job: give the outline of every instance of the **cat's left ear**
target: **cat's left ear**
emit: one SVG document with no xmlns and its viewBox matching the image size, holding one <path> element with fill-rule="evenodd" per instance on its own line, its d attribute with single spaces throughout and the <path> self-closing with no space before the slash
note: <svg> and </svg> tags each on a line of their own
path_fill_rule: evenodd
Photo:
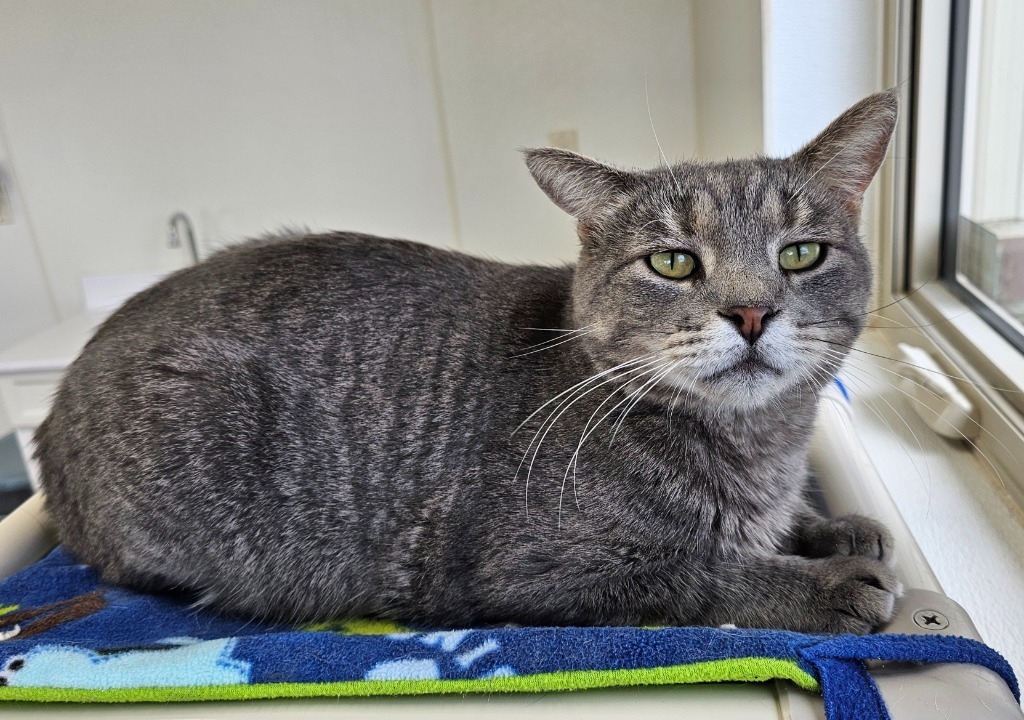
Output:
<svg viewBox="0 0 1024 720">
<path fill-rule="evenodd" d="M 852 214 L 859 214 L 865 192 L 883 160 L 896 124 L 898 112 L 898 91 L 894 88 L 867 97 L 847 110 L 812 141 L 791 157 L 794 161 L 803 165 L 839 195 Z"/>
<path fill-rule="evenodd" d="M 570 151 L 553 148 L 536 148 L 523 150 L 527 166 L 536 182 L 555 204 L 571 215 L 581 220 L 591 218 L 626 190 L 629 174 Z"/>
</svg>

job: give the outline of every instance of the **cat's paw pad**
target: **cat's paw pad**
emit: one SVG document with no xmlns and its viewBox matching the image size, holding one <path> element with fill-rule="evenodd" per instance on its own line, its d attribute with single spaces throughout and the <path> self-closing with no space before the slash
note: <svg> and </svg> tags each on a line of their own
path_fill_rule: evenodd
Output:
<svg viewBox="0 0 1024 720">
<path fill-rule="evenodd" d="M 897 598 L 902 594 L 902 587 L 889 567 L 875 559 L 855 556 L 845 557 L 838 555 L 821 560 L 819 577 L 820 591 L 817 596 L 819 604 L 816 615 L 822 630 L 827 632 L 865 634 L 886 624 L 892 619 Z"/>
<path fill-rule="evenodd" d="M 894 558 L 892 534 L 879 522 L 867 517 L 856 515 L 845 515 L 837 518 L 822 520 L 805 530 L 804 549 L 810 557 L 828 557 L 833 555 L 866 557 L 892 565 Z"/>
</svg>

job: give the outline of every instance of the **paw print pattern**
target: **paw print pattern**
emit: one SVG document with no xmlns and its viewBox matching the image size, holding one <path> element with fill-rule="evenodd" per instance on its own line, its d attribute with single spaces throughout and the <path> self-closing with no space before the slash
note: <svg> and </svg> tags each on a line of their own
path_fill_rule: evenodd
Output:
<svg viewBox="0 0 1024 720">
<path fill-rule="evenodd" d="M 405 680 L 478 679 L 515 676 L 514 668 L 497 663 L 493 655 L 502 649 L 500 643 L 494 638 L 476 631 L 457 630 L 425 633 L 396 633 L 387 636 L 396 643 L 412 645 L 401 649 L 406 650 L 401 658 L 379 662 L 364 674 L 364 680 Z"/>
</svg>

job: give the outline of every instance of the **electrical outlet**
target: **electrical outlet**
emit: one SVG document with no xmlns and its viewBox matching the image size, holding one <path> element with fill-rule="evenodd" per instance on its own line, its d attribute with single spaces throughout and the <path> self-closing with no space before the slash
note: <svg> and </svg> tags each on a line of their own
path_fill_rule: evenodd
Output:
<svg viewBox="0 0 1024 720">
<path fill-rule="evenodd" d="M 547 138 L 549 146 L 575 152 L 579 152 L 579 144 L 578 131 L 575 129 L 569 129 L 549 132 Z"/>
</svg>

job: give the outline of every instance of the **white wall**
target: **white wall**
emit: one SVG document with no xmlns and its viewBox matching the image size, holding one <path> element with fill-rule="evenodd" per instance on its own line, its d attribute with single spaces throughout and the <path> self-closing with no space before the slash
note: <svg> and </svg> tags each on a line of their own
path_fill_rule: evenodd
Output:
<svg viewBox="0 0 1024 720">
<path fill-rule="evenodd" d="M 166 219 L 180 209 L 194 219 L 204 250 L 289 225 L 356 230 L 407 237 L 510 260 L 569 261 L 577 253 L 572 221 L 535 189 L 516 148 L 550 144 L 552 132 L 575 130 L 581 151 L 623 165 L 653 166 L 661 162 L 651 123 L 669 160 L 788 152 L 808 139 L 840 110 L 877 86 L 878 11 L 874 0 L 824 4 L 810 0 L 559 0 L 383 0 L 302 0 L 285 4 L 270 0 L 147 0 L 0 0 L 0 129 L 11 143 L 0 168 L 20 180 L 19 250 L 35 264 L 31 268 L 5 249 L 0 277 L 28 311 L 11 320 L 15 300 L 5 301 L 0 346 L 59 315 L 67 317 L 81 310 L 80 276 L 145 271 L 180 266 L 186 255 L 166 250 Z"/>
<path fill-rule="evenodd" d="M 665 154 L 672 162 L 694 156 L 696 148 L 690 2 L 615 0 L 518 0 L 433 0 L 441 94 L 450 141 L 455 191 L 462 242 L 465 250 L 509 260 L 572 261 L 578 250 L 573 221 L 547 200 L 531 179 L 516 148 L 548 145 L 550 132 L 576 130 L 580 152 L 620 165 L 651 167 L 662 163 L 651 127 L 651 118 Z"/>
<path fill-rule="evenodd" d="M 63 317 L 81 309 L 79 276 L 147 270 L 182 261 L 161 251 L 167 217 L 179 208 L 191 214 L 206 248 L 287 225 L 350 229 L 411 237 L 438 244 L 452 243 L 452 222 L 444 186 L 441 141 L 430 77 L 427 28 L 422 4 L 410 1 L 311 0 L 284 3 L 267 0 L 140 2 L 118 0 L 1 1 L 0 15 L 0 119 L 6 129 L 40 255 Z"/>
<path fill-rule="evenodd" d="M 882 88 L 882 3 L 877 0 L 762 0 L 762 21 L 764 25 L 764 148 L 769 155 L 788 155 L 811 139 L 846 108 L 866 96 Z"/>
<path fill-rule="evenodd" d="M 691 1 L 545 0 L 301 0 L 285 3 L 274 0 L 37 0 L 0 0 L 0 128 L 10 140 L 12 155 L 0 157 L 0 170 L 19 176 L 24 207 L 18 217 L 25 247 L 35 244 L 36 275 L 15 267 L 13 251 L 0 254 L 1 272 L 33 285 L 34 293 L 11 290 L 19 302 L 36 308 L 33 323 L 52 320 L 53 310 L 41 303 L 48 285 L 61 318 L 81 311 L 80 277 L 180 267 L 186 254 L 165 250 L 167 218 L 178 209 L 191 214 L 204 250 L 289 225 L 398 235 L 509 259 L 552 261 L 573 259 L 577 249 L 571 221 L 534 187 L 516 148 L 549 144 L 551 131 L 577 130 L 581 150 L 619 163 L 649 166 L 660 161 L 647 113 L 645 75 L 654 122 L 666 154 L 674 160 L 696 153 Z M 24 333 L 5 318 L 0 344 Z M 2 301 L 5 316 L 14 301 Z"/>
<path fill-rule="evenodd" d="M 0 173 L 18 177 L 20 206 L 13 226 L 0 226 L 1 346 L 58 317 L 72 316 L 82 308 L 80 276 L 173 268 L 185 262 L 185 253 L 165 250 L 167 217 L 178 209 L 192 215 L 204 250 L 291 224 L 402 236 L 510 260 L 557 261 L 575 257 L 574 223 L 535 189 L 516 148 L 550 144 L 552 132 L 575 130 L 581 151 L 623 165 L 652 166 L 661 162 L 651 122 L 669 160 L 788 153 L 813 136 L 843 108 L 879 86 L 879 5 L 873 0 L 825 3 L 814 0 L 516 0 L 298 0 L 284 4 L 273 0 L 35 0 L 0 0 L 0 141 Z"/>
<path fill-rule="evenodd" d="M 694 0 L 693 43 L 695 59 L 696 91 L 695 106 L 697 117 L 699 154 L 702 158 L 715 160 L 748 156 L 764 152 L 762 20 L 761 0 Z"/>
<path fill-rule="evenodd" d="M 287 225 L 360 230 L 451 246 L 507 260 L 568 261 L 578 252 L 571 220 L 545 198 L 524 169 L 517 147 L 550 144 L 555 131 L 575 131 L 581 152 L 624 165 L 652 166 L 660 163 L 654 130 L 670 160 L 791 153 L 846 106 L 879 86 L 879 7 L 873 0 L 826 3 L 809 0 L 515 0 L 297 0 L 286 4 L 272 0 L 36 0 L 0 0 L 0 141 L 0 173 L 17 177 L 15 225 L 0 225 L 1 346 L 82 308 L 80 277 L 178 267 L 186 255 L 165 249 L 169 214 L 182 209 L 194 219 L 204 251 Z"/>
<path fill-rule="evenodd" d="M 883 78 L 884 3 L 874 0 L 762 0 L 763 45 L 764 151 L 769 156 L 787 156 L 811 140 L 848 107 L 870 94 L 886 88 Z M 891 254 L 883 254 L 884 241 L 891 227 L 885 224 L 885 203 L 880 201 L 884 172 L 880 172 L 867 193 L 861 216 L 861 230 L 876 269 L 875 304 L 882 305 L 880 299 L 890 286 Z M 906 162 L 891 150 L 885 163 Z"/>
</svg>

